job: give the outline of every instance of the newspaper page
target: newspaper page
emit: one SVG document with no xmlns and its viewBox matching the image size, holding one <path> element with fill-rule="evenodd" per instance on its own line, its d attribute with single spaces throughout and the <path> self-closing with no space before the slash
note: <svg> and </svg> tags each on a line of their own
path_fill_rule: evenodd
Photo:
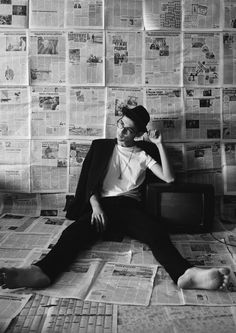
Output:
<svg viewBox="0 0 236 333">
<path fill-rule="evenodd" d="M 157 265 L 141 265 L 123 264 L 107 262 L 103 267 L 92 286 L 86 298 L 88 301 L 103 302 L 121 304 L 140 305 L 147 306 L 150 301 L 154 280 L 157 269 Z"/>
<path fill-rule="evenodd" d="M 66 137 L 66 87 L 54 86 L 56 87 L 49 87 L 31 87 L 31 134 L 33 138 L 48 137 Z"/>
<path fill-rule="evenodd" d="M 57 30 L 59 31 L 30 31 L 30 81 L 31 85 L 51 85 L 55 84 L 64 85 L 66 77 L 65 73 L 66 67 L 66 59 L 65 32 Z"/>
<path fill-rule="evenodd" d="M 217 169 L 221 168 L 221 150 L 220 143 L 218 142 L 213 142 L 211 143 L 186 143 L 186 164 L 187 170 L 192 170 L 213 169 Z"/>
<path fill-rule="evenodd" d="M 222 97 L 223 103 L 222 108 L 223 128 L 223 139 L 236 139 L 236 92 L 236 88 L 232 88 L 232 89 L 228 88 L 224 88 L 223 91 L 223 99 Z"/>
<path fill-rule="evenodd" d="M 104 21 L 104 0 L 67 0 L 66 3 L 65 14 L 66 20 L 65 25 L 69 28 L 92 28 L 96 29 L 97 28 L 102 29 L 104 26 L 103 19 Z"/>
<path fill-rule="evenodd" d="M 127 85 L 133 85 L 142 84 L 142 67 L 143 63 L 142 50 L 142 45 L 143 35 L 141 31 L 132 32 L 121 32 L 107 31 L 106 38 L 106 82 L 108 86 Z"/>
<path fill-rule="evenodd" d="M 149 112 L 151 120 L 148 126 L 150 130 L 158 129 L 162 134 L 165 141 L 169 141 L 173 140 L 176 141 L 176 139 L 181 140 L 183 137 L 183 110 L 181 89 L 169 89 L 151 88 L 147 88 L 145 98 L 146 96 L 146 106 Z"/>
<path fill-rule="evenodd" d="M 222 25 L 220 21 L 222 9 L 221 5 L 222 1 L 218 0 L 207 0 L 203 1 L 197 0 L 192 0 L 183 2 L 184 20 L 183 25 L 184 29 L 196 29 L 200 30 L 203 29 L 207 30 L 220 28 Z"/>
<path fill-rule="evenodd" d="M 170 143 L 166 143 L 166 147 L 168 155 L 168 157 L 175 172 L 179 172 L 184 170 L 184 145 L 180 143 L 178 144 Z"/>
<path fill-rule="evenodd" d="M 64 26 L 64 0 L 49 0 L 45 1 L 35 0 L 30 0 L 29 3 L 29 26 L 31 29 L 34 28 L 63 28 Z"/>
<path fill-rule="evenodd" d="M 105 0 L 105 27 L 108 29 L 124 29 L 128 30 L 137 29 L 143 29 L 143 0 L 122 0 L 118 1 L 114 0 Z"/>
<path fill-rule="evenodd" d="M 12 165 L 8 164 L 7 168 L 7 170 L 5 165 L 0 165 L 0 176 L 1 192 L 30 192 L 30 166 L 28 165 Z"/>
<path fill-rule="evenodd" d="M 28 85 L 28 59 L 27 54 L 28 44 L 27 46 L 28 37 L 26 31 L 17 31 L 0 31 L 0 52 L 1 56 L 0 71 L 0 85 L 10 86 L 15 85 Z"/>
<path fill-rule="evenodd" d="M 169 29 L 176 30 L 176 29 L 180 30 L 181 26 L 181 14 L 182 16 L 181 0 L 143 0 L 143 14 L 144 26 L 146 30 L 155 30 L 160 29 L 165 30 Z"/>
<path fill-rule="evenodd" d="M 146 31 L 144 39 L 145 41 L 145 84 L 152 85 L 179 86 L 181 82 L 181 61 L 180 57 L 181 53 L 181 42 L 180 33 L 176 32 L 168 32 L 150 31 Z"/>
<path fill-rule="evenodd" d="M 67 63 L 68 76 L 67 80 L 70 85 L 77 85 L 81 84 L 86 85 L 104 85 L 105 80 L 104 76 L 105 68 L 105 64 L 104 60 L 105 54 L 104 31 L 84 31 L 79 31 L 68 32 L 67 39 L 68 37 L 68 65 Z"/>
<path fill-rule="evenodd" d="M 236 143 L 234 142 L 225 142 L 223 145 L 223 167 L 224 187 L 224 193 L 226 194 L 230 194 L 235 195 L 236 193 L 236 176 L 235 178 L 236 170 Z"/>
<path fill-rule="evenodd" d="M 1 248 L 6 249 L 22 249 L 31 250 L 35 248 L 48 248 L 49 245 L 52 237 L 52 235 L 50 234 L 39 232 L 13 232 L 11 233 L 10 233 L 5 237 L 1 243 Z"/>
<path fill-rule="evenodd" d="M 29 164 L 30 162 L 30 141 L 28 140 L 1 140 L 0 143 L 0 164 L 5 165 L 12 164 L 10 165 L 19 164 Z"/>
<path fill-rule="evenodd" d="M 224 28 L 227 29 L 232 29 L 236 28 L 236 1 L 234 0 L 224 0 Z"/>
<path fill-rule="evenodd" d="M 0 133 L 1 139 L 8 138 L 21 138 L 19 139 L 29 138 L 30 132 L 30 118 L 29 114 L 30 96 L 28 87 L 6 87 L 0 87 Z"/>
<path fill-rule="evenodd" d="M 0 216 L 0 230 L 3 231 L 16 231 L 18 232 L 26 230 L 33 221 L 34 219 L 34 217 L 27 216 L 21 215 L 14 213 L 15 214 L 8 213 L 6 213 Z"/>
<path fill-rule="evenodd" d="M 97 87 L 93 88 L 91 87 L 71 87 L 69 91 L 69 102 L 70 100 L 69 109 L 69 137 L 71 138 L 75 137 L 78 138 L 82 138 L 90 140 L 92 139 L 104 137 L 105 107 L 105 88 L 101 88 Z"/>
<path fill-rule="evenodd" d="M 65 192 L 67 189 L 67 170 L 68 158 L 67 154 L 68 146 L 66 141 L 57 141 L 33 140 L 32 143 L 31 159 L 32 163 L 31 170 L 32 191 L 35 192 Z"/>
<path fill-rule="evenodd" d="M 65 217 L 66 212 L 64 210 L 66 202 L 66 197 L 65 193 L 52 193 L 54 194 L 47 193 L 43 193 L 41 194 L 40 195 L 40 214 L 38 215 L 45 216 L 52 216 Z"/>
<path fill-rule="evenodd" d="M 184 42 L 183 65 L 183 81 L 184 85 L 189 86 L 209 86 L 213 85 L 215 86 L 219 85 L 221 77 L 219 62 L 220 52 L 220 33 L 184 33 Z M 230 67 L 231 72 L 233 67 Z"/>
<path fill-rule="evenodd" d="M 4 0 L 0 2 L 0 27 L 9 28 L 7 27 L 20 28 L 27 28 L 28 20 L 28 0 Z"/>
<path fill-rule="evenodd" d="M 21 193 L 0 193 L 0 214 L 6 214 L 4 213 L 12 214 L 28 216 L 32 216 L 35 217 L 40 215 L 40 207 L 39 209 L 40 201 L 40 196 L 39 194 Z"/>
<path fill-rule="evenodd" d="M 185 125 L 186 139 L 221 139 L 221 107 L 220 88 L 210 88 L 206 89 L 202 88 L 196 88 L 192 89 L 184 89 L 185 111 Z"/>
<path fill-rule="evenodd" d="M 225 195 L 221 197 L 221 208 L 220 210 L 221 214 L 220 218 L 222 222 L 229 223 L 235 223 L 236 219 L 236 196 L 230 195 Z"/>
<path fill-rule="evenodd" d="M 62 232 L 66 227 L 66 219 L 61 217 L 43 217 L 41 216 L 33 221 L 28 227 L 25 232 L 40 233 L 47 233 L 53 235 L 53 237 L 58 235 L 62 233 Z"/>
<path fill-rule="evenodd" d="M 138 105 L 143 105 L 143 88 L 134 88 L 128 87 L 124 88 L 120 87 L 107 87 L 107 94 L 106 117 L 106 126 L 105 130 L 106 132 L 105 136 L 109 138 L 113 138 L 116 134 L 116 125 L 117 121 L 122 115 L 122 111 L 123 107 L 132 108 Z"/>
<path fill-rule="evenodd" d="M 224 71 L 223 78 L 223 84 L 228 85 L 236 85 L 236 70 L 235 66 L 236 52 L 236 33 L 234 32 L 226 32 L 224 33 L 223 34 L 223 73 Z"/>
<path fill-rule="evenodd" d="M 82 167 L 84 160 L 89 150 L 90 146 L 89 142 L 73 141 L 71 142 L 70 143 L 70 148 L 69 169 L 69 192 L 71 193 L 75 193 Z"/>
<path fill-rule="evenodd" d="M 9 325 L 13 318 L 15 318 L 21 311 L 29 300 L 31 298 L 32 294 L 24 294 L 8 293 L 1 291 L 0 294 L 0 332 L 5 332 L 5 331 Z"/>
<path fill-rule="evenodd" d="M 104 261 L 109 261 L 121 263 L 125 264 L 129 264 L 131 261 L 132 254 L 131 250 L 125 252 L 105 251 L 94 250 L 93 247 L 91 250 L 87 250 L 80 253 L 77 259 L 77 260 L 81 260 L 87 259 L 85 260 L 94 259 L 100 259 Z"/>
</svg>

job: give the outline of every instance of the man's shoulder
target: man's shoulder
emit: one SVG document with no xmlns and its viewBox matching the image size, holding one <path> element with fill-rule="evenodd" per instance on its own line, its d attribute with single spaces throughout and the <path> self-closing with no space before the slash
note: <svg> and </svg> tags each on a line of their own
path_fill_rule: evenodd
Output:
<svg viewBox="0 0 236 333">
<path fill-rule="evenodd" d="M 92 145 L 95 146 L 106 146 L 115 145 L 116 141 L 116 139 L 113 139 L 104 138 L 100 139 L 97 139 L 93 140 Z"/>
</svg>

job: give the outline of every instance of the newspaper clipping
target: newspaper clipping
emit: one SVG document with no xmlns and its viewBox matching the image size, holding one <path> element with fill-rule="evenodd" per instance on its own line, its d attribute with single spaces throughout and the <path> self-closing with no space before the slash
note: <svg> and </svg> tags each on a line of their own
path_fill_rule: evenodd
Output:
<svg viewBox="0 0 236 333">
<path fill-rule="evenodd" d="M 4 0 L 0 2 L 0 26 L 6 27 L 21 28 L 26 28 L 28 23 L 28 0 Z"/>
<path fill-rule="evenodd" d="M 223 35 L 223 66 L 224 76 L 223 83 L 226 85 L 236 85 L 236 65 L 235 60 L 236 56 L 235 52 L 236 46 L 236 33 L 225 32 Z"/>
<path fill-rule="evenodd" d="M 30 0 L 29 3 L 29 27 L 32 28 L 63 28 L 64 24 L 64 0 L 54 0 L 40 1 Z"/>
</svg>

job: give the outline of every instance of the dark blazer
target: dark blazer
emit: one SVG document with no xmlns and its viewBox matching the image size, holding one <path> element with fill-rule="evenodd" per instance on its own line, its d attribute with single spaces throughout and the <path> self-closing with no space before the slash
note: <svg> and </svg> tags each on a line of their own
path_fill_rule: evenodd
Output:
<svg viewBox="0 0 236 333">
<path fill-rule="evenodd" d="M 92 194 L 101 192 L 103 182 L 113 150 L 117 142 L 117 139 L 98 139 L 93 141 L 84 161 L 82 167 L 74 199 L 72 201 L 67 208 L 66 218 L 76 220 L 89 209 L 91 208 L 89 200 Z M 160 163 L 160 159 L 159 152 L 156 146 L 152 143 L 144 141 L 137 141 L 136 145 L 145 151 L 159 163 Z M 157 177 L 147 170 L 147 174 L 145 182 L 153 181 L 153 180 L 157 181 Z"/>
</svg>

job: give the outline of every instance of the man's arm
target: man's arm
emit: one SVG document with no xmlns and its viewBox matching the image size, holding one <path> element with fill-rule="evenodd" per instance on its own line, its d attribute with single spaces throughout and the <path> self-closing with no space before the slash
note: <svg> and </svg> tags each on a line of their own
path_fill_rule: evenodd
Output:
<svg viewBox="0 0 236 333">
<path fill-rule="evenodd" d="M 169 161 L 167 153 L 164 144 L 162 140 L 162 137 L 159 131 L 150 131 L 149 133 L 145 133 L 144 136 L 144 140 L 147 141 L 153 142 L 157 147 L 159 151 L 161 161 L 161 165 L 157 163 L 152 166 L 150 170 L 159 178 L 164 181 L 168 183 L 173 182 L 175 178 L 173 170 Z"/>
</svg>

